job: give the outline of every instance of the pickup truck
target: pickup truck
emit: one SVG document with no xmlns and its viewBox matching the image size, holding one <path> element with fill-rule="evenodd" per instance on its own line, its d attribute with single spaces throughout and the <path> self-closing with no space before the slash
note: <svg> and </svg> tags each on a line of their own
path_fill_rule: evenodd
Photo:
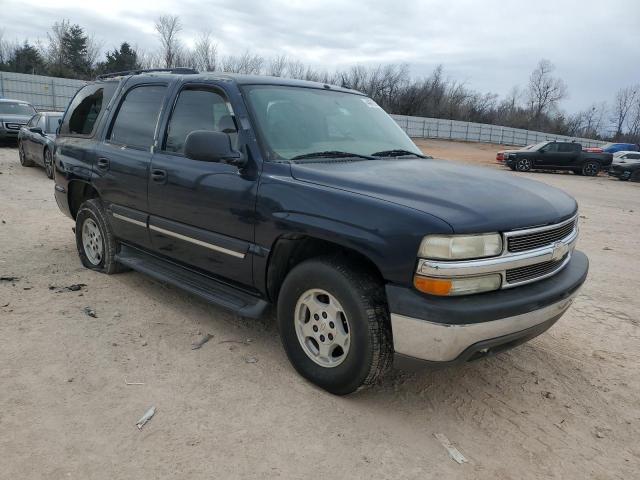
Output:
<svg viewBox="0 0 640 480">
<path fill-rule="evenodd" d="M 105 76 L 81 88 L 66 110 L 55 144 L 55 197 L 61 210 L 75 221 L 75 240 L 82 265 L 110 275 L 129 267 L 247 317 L 259 317 L 273 304 L 282 343 L 293 367 L 305 378 L 332 393 L 343 395 L 374 383 L 390 368 L 395 355 L 446 365 L 478 359 L 522 343 L 546 331 L 564 314 L 588 274 L 587 256 L 574 249 L 578 236 L 577 201 L 559 189 L 504 173 L 426 157 L 392 119 L 374 101 L 361 93 L 332 85 L 270 77 L 178 71 L 138 71 Z"/>
<path fill-rule="evenodd" d="M 566 142 L 548 141 L 532 145 L 519 150 L 513 150 L 498 152 L 497 159 L 513 170 L 525 172 L 535 169 L 554 170 L 569 170 L 585 176 L 596 176 L 601 170 L 610 167 L 613 157 L 611 153 L 600 153 L 583 151 L 581 144 L 573 142 Z"/>
</svg>

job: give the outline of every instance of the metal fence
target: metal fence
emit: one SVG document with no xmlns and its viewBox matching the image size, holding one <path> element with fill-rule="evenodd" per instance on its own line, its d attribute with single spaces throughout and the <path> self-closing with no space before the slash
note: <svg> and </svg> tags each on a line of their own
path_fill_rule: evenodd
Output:
<svg viewBox="0 0 640 480">
<path fill-rule="evenodd" d="M 576 141 L 587 147 L 602 146 L 605 142 L 588 139 L 558 135 L 495 125 L 442 119 L 396 115 L 391 115 L 401 128 L 412 138 L 426 138 L 456 140 L 523 146 L 551 140 L 564 141 Z"/>
<path fill-rule="evenodd" d="M 409 136 L 415 138 L 427 138 L 457 140 L 513 145 L 522 146 L 550 140 L 569 141 L 574 140 L 580 142 L 584 146 L 603 146 L 605 142 L 587 139 L 570 137 L 495 125 L 432 118 L 392 115 L 394 119 Z M 38 110 L 63 111 L 78 89 L 87 83 L 79 80 L 6 72 L 0 72 L 0 98 L 9 98 L 31 102 Z"/>
<path fill-rule="evenodd" d="M 0 72 L 0 98 L 7 98 L 25 101 L 29 102 L 41 111 L 61 111 L 65 110 L 69 102 L 79 88 L 83 86 L 86 82 L 79 80 L 6 72 Z"/>
</svg>

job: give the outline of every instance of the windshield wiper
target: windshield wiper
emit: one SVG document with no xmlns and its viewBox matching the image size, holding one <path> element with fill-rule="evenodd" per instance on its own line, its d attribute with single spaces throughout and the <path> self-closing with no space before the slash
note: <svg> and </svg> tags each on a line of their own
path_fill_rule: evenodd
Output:
<svg viewBox="0 0 640 480">
<path fill-rule="evenodd" d="M 374 157 L 394 157 L 407 156 L 411 155 L 420 158 L 429 158 L 429 157 L 406 150 L 398 149 L 382 151 L 371 154 Z"/>
<path fill-rule="evenodd" d="M 323 151 L 319 152 L 316 152 L 298 155 L 290 159 L 293 160 L 309 159 L 318 158 L 345 158 L 352 157 L 373 160 L 373 157 L 359 154 L 341 151 Z"/>
</svg>

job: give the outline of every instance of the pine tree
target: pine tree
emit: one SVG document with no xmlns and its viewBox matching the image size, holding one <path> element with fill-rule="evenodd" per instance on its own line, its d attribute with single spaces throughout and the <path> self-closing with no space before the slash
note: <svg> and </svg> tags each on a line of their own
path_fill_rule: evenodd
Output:
<svg viewBox="0 0 640 480">
<path fill-rule="evenodd" d="M 141 67 L 138 61 L 137 53 L 127 42 L 123 42 L 121 45 L 119 50 L 115 49 L 111 52 L 107 52 L 106 57 L 106 61 L 99 64 L 98 67 L 99 72 L 106 73 L 140 69 Z"/>
<path fill-rule="evenodd" d="M 37 49 L 26 41 L 14 51 L 6 64 L 6 70 L 19 73 L 38 74 L 46 74 L 44 61 Z"/>
</svg>

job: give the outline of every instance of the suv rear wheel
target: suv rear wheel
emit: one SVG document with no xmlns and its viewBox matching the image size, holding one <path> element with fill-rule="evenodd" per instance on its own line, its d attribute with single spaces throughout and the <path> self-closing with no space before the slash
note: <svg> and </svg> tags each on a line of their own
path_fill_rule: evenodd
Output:
<svg viewBox="0 0 640 480">
<path fill-rule="evenodd" d="M 372 274 L 361 269 L 342 257 L 324 257 L 306 261 L 295 267 L 286 278 L 282 286 L 278 301 L 278 322 L 280 334 L 287 355 L 294 367 L 301 375 L 322 388 L 334 394 L 345 395 L 376 382 L 392 364 L 393 351 L 389 317 L 383 285 Z"/>
<path fill-rule="evenodd" d="M 76 244 L 82 264 L 87 268 L 109 274 L 117 273 L 126 269 L 115 261 L 118 245 L 101 202 L 98 198 L 88 200 L 81 204 L 76 217 Z"/>
</svg>

